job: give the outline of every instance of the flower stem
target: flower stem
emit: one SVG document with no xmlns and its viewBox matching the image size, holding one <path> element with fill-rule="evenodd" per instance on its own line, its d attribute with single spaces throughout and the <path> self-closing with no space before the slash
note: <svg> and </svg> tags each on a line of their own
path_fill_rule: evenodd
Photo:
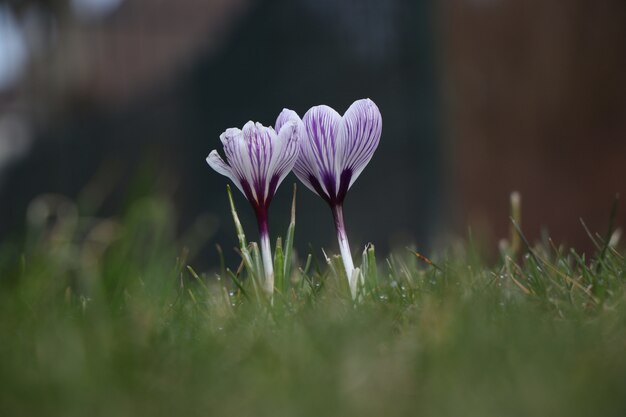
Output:
<svg viewBox="0 0 626 417">
<path fill-rule="evenodd" d="M 339 204 L 332 206 L 332 211 L 336 229 L 339 246 L 348 281 L 353 298 L 356 296 L 356 286 L 357 280 L 354 274 L 354 267 L 344 223 L 342 205 Z"/>
<path fill-rule="evenodd" d="M 274 286 L 274 276 L 272 255 L 267 222 L 267 218 L 260 218 L 263 216 L 259 216 L 258 223 L 259 221 L 259 228 L 261 252 L 263 263 L 263 267 L 265 274 L 265 280 L 263 284 L 263 288 L 267 296 L 271 299 L 273 294 Z"/>
</svg>

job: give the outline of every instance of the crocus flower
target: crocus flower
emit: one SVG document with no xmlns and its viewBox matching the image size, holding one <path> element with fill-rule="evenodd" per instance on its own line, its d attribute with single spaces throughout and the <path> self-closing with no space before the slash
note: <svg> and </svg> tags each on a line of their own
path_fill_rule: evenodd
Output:
<svg viewBox="0 0 626 417">
<path fill-rule="evenodd" d="M 268 210 L 273 197 L 279 185 L 293 168 L 299 152 L 297 123 L 293 122 L 283 123 L 277 133 L 272 127 L 266 127 L 261 124 L 250 122 L 246 123 L 242 130 L 235 128 L 229 128 L 220 136 L 227 162 L 222 159 L 216 150 L 211 151 L 206 160 L 214 170 L 230 179 L 244 195 L 251 204 L 255 212 L 258 224 L 265 277 L 264 288 L 268 295 L 273 294 L 274 280 L 273 267 L 268 227 Z"/>
<path fill-rule="evenodd" d="M 382 127 L 382 118 L 378 107 L 369 99 L 362 99 L 354 102 L 342 117 L 333 109 L 325 105 L 316 106 L 307 111 L 302 120 L 293 110 L 283 109 L 276 122 L 277 129 L 291 121 L 295 122 L 301 138 L 299 144 L 300 152 L 294 167 L 295 174 L 305 185 L 328 203 L 333 213 L 340 250 L 353 297 L 356 293 L 357 277 L 355 273 L 343 217 L 343 203 L 348 191 L 370 160 L 379 143 Z"/>
</svg>

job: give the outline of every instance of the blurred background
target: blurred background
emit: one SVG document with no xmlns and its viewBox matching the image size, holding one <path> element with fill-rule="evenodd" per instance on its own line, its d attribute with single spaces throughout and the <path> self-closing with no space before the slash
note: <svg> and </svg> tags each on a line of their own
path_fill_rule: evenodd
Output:
<svg viewBox="0 0 626 417">
<path fill-rule="evenodd" d="M 228 259 L 233 260 L 236 241 L 225 192 L 226 179 L 209 169 L 204 160 L 211 149 L 221 149 L 218 135 L 228 127 L 242 127 L 250 118 L 270 126 L 284 106 L 303 114 L 314 104 L 328 104 L 342 113 L 355 99 L 369 97 L 378 104 L 384 119 L 382 140 L 373 160 L 350 191 L 345 208 L 348 231 L 354 249 L 371 240 L 381 252 L 413 243 L 422 252 L 453 235 L 465 235 L 469 227 L 494 243 L 508 235 L 510 191 L 522 192 L 523 227 L 529 239 L 537 239 L 545 229 L 556 240 L 590 251 L 592 245 L 578 219 L 583 218 L 593 232 L 605 233 L 615 193 L 626 193 L 626 4 L 623 0 L 581 1 L 452 0 L 448 1 L 376 0 L 8 0 L 0 1 L 0 240 L 19 238 L 31 223 L 77 211 L 88 217 L 117 219 L 139 202 L 153 198 L 170 208 L 178 237 L 194 249 L 194 262 L 210 267 L 219 261 L 213 245 L 221 243 Z M 330 213 L 323 202 L 301 185 L 298 196 L 297 248 L 302 252 L 315 248 L 337 249 Z M 289 176 L 271 206 L 270 229 L 274 237 L 286 231 L 294 175 Z M 256 223 L 244 197 L 234 196 L 250 238 L 256 239 Z M 626 203 L 619 208 L 616 223 L 623 225 Z"/>
</svg>

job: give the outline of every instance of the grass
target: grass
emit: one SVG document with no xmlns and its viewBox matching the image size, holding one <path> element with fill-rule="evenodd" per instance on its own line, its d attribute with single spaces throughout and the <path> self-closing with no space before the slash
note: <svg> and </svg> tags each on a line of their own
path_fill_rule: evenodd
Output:
<svg viewBox="0 0 626 417">
<path fill-rule="evenodd" d="M 499 260 L 488 262 L 476 245 L 460 242 L 427 258 L 404 249 L 376 261 L 373 247 L 364 256 L 364 282 L 357 302 L 352 301 L 344 279 L 320 257 L 300 258 L 290 253 L 291 267 L 271 305 L 259 295 L 252 271 L 242 267 L 195 274 L 173 232 L 171 212 L 164 201 L 145 199 L 134 205 L 120 222 L 86 218 L 69 209 L 51 224 L 35 212 L 29 214 L 30 229 L 21 243 L 7 243 L 0 249 L 0 416 L 173 416 L 348 416 L 626 416 L 626 284 L 624 252 L 600 236 L 591 236 L 598 245 L 597 253 L 585 256 L 546 241 L 529 246 L 520 234 L 501 250 Z M 254 247 L 250 247 L 250 264 L 254 264 Z"/>
</svg>

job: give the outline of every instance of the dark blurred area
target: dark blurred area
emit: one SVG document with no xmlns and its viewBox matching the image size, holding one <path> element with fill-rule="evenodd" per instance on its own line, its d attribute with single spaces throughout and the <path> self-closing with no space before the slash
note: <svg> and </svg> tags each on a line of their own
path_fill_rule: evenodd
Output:
<svg viewBox="0 0 626 417">
<path fill-rule="evenodd" d="M 312 105 L 328 104 L 342 113 L 355 99 L 369 97 L 377 103 L 383 116 L 383 133 L 378 151 L 349 194 L 344 211 L 353 248 L 372 240 L 380 250 L 413 243 L 423 251 L 451 232 L 464 234 L 468 225 L 484 230 L 494 240 L 508 235 L 509 193 L 519 189 L 523 198 L 523 227 L 532 240 L 546 227 L 554 239 L 589 249 L 590 243 L 577 219 L 582 216 L 594 231 L 605 231 L 614 194 L 626 192 L 626 3 L 622 1 L 591 2 L 455 0 L 449 2 L 296 0 L 257 1 L 245 0 L 36 0 L 0 2 L 0 239 L 20 235 L 26 226 L 29 203 L 42 194 L 60 194 L 75 200 L 83 214 L 100 217 L 121 216 L 136 200 L 155 195 L 174 204 L 180 235 L 196 237 L 203 245 L 196 261 L 212 265 L 218 261 L 212 246 L 219 242 L 230 257 L 236 242 L 225 193 L 225 178 L 209 169 L 204 159 L 211 149 L 221 149 L 218 135 L 228 127 L 240 127 L 250 119 L 271 125 L 284 106 L 303 114 Z M 296 246 L 302 252 L 321 247 L 336 249 L 330 212 L 319 197 L 299 186 Z M 270 231 L 275 236 L 286 231 L 294 175 L 289 176 L 280 189 L 270 212 Z M 257 238 L 253 215 L 241 194 L 235 198 L 250 238 Z M 619 210 L 618 224 L 623 224 L 626 207 Z"/>
</svg>

